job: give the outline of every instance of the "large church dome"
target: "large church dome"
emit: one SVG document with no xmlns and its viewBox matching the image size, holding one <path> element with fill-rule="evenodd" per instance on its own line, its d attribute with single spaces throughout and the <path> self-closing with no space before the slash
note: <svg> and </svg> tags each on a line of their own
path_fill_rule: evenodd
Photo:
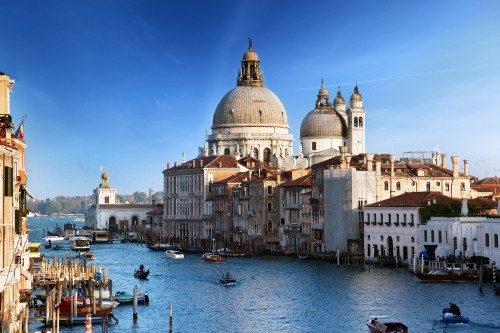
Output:
<svg viewBox="0 0 500 333">
<path fill-rule="evenodd" d="M 212 129 L 224 127 L 230 127 L 235 125 L 242 126 L 275 126 L 288 128 L 288 122 L 285 109 L 278 97 L 272 91 L 265 87 L 245 86 L 238 86 L 226 94 L 219 103 L 214 113 Z"/>
<path fill-rule="evenodd" d="M 321 88 L 319 91 L 315 109 L 308 113 L 301 123 L 300 134 L 300 138 L 318 138 L 347 137 L 347 127 L 344 120 L 331 106 L 328 93 L 323 82 Z"/>
<path fill-rule="evenodd" d="M 287 116 L 284 106 L 276 95 L 269 89 L 264 86 L 264 81 L 260 66 L 259 57 L 252 47 L 252 41 L 249 40 L 248 50 L 244 53 L 238 73 L 236 86 L 222 97 L 214 112 L 212 126 L 212 134 L 207 136 L 204 153 L 208 155 L 232 155 L 238 158 L 245 156 L 249 156 L 266 163 L 278 163 L 293 153 L 293 136 L 288 132 L 289 128 Z"/>
</svg>

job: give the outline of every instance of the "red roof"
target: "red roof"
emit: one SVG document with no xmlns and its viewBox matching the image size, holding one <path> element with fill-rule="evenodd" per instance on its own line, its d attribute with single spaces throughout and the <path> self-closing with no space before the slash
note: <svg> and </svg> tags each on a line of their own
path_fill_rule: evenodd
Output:
<svg viewBox="0 0 500 333">
<path fill-rule="evenodd" d="M 366 207 L 423 207 L 428 205 L 429 201 L 434 204 L 444 204 L 448 203 L 459 202 L 459 200 L 446 196 L 439 192 L 410 192 L 391 198 L 377 202 L 372 204 L 366 205 Z"/>
</svg>

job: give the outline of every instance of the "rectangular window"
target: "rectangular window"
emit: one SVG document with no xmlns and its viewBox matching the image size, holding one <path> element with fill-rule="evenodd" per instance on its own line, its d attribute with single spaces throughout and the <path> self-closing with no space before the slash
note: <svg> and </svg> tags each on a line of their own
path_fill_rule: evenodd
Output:
<svg viewBox="0 0 500 333">
<path fill-rule="evenodd" d="M 370 244 L 367 244 L 367 257 L 370 257 L 371 255 L 371 249 Z"/>
<path fill-rule="evenodd" d="M 408 258 L 408 248 L 407 246 L 403 246 L 403 260 L 407 260 Z"/>
<path fill-rule="evenodd" d="M 383 215 L 384 214 L 380 213 L 380 222 L 383 223 Z"/>
<path fill-rule="evenodd" d="M 267 194 L 271 195 L 272 193 L 272 186 L 268 186 L 267 189 Z"/>
<path fill-rule="evenodd" d="M 312 150 L 315 151 L 316 149 L 316 142 L 312 142 Z"/>
<path fill-rule="evenodd" d="M 13 195 L 13 168 L 5 165 L 4 170 L 4 193 L 5 197 L 12 197 Z"/>
<path fill-rule="evenodd" d="M 106 196 L 105 199 L 105 203 L 108 204 L 109 204 L 109 196 Z"/>
</svg>

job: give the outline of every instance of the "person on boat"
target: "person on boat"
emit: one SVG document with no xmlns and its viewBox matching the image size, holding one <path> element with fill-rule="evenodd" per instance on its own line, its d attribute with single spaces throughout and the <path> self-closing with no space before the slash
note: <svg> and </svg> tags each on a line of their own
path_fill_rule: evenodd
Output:
<svg viewBox="0 0 500 333">
<path fill-rule="evenodd" d="M 144 272 L 144 266 L 142 263 L 139 267 L 139 271 L 142 272 Z"/>
<path fill-rule="evenodd" d="M 230 273 L 228 271 L 225 276 L 226 278 L 227 279 L 231 277 Z"/>
<path fill-rule="evenodd" d="M 50 248 L 52 245 L 52 243 L 50 239 L 49 238 L 48 244 Z"/>
<path fill-rule="evenodd" d="M 458 306 L 455 304 L 451 302 L 449 302 L 450 308 L 449 312 L 457 316 L 461 316 L 461 312 Z"/>
</svg>

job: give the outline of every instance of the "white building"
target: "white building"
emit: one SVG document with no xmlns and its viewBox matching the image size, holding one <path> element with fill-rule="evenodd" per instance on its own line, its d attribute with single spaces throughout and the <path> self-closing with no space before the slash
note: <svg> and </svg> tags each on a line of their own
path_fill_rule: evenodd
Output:
<svg viewBox="0 0 500 333">
<path fill-rule="evenodd" d="M 105 171 L 101 176 L 101 182 L 98 188 L 94 189 L 96 200 L 95 204 L 90 205 L 86 212 L 85 221 L 85 226 L 95 230 L 122 231 L 136 231 L 147 224 L 147 213 L 155 208 L 156 202 L 149 204 L 122 204 L 118 203 L 116 198 L 117 190 L 111 187 L 108 181 L 108 175 Z"/>
<path fill-rule="evenodd" d="M 500 218 L 474 217 L 463 216 L 461 217 L 433 217 L 424 225 L 419 226 L 419 236 L 421 240 L 421 251 L 427 245 L 436 245 L 435 256 L 444 256 L 467 257 L 480 256 L 489 258 L 490 263 L 493 261 L 500 262 L 500 249 L 499 245 L 500 227 Z"/>
<path fill-rule="evenodd" d="M 412 258 L 423 249 L 419 244 L 418 226 L 420 225 L 421 221 L 419 209 L 428 205 L 457 202 L 457 200 L 445 196 L 438 192 L 415 192 L 404 194 L 368 205 L 364 206 L 364 258 L 367 260 L 378 260 L 380 257 L 392 260 L 397 258 L 398 262 L 408 264 L 410 259 Z"/>
</svg>

